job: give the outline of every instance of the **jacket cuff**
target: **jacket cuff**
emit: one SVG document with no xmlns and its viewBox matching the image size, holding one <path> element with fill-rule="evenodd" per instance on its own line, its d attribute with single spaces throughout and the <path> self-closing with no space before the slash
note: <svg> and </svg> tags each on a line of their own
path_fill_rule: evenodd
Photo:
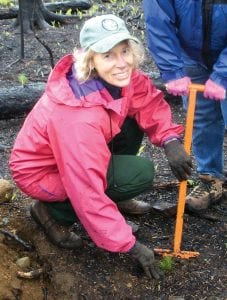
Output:
<svg viewBox="0 0 227 300">
<path fill-rule="evenodd" d="M 164 82 L 168 82 L 174 80 L 180 79 L 186 76 L 185 71 L 184 73 L 183 69 L 179 69 L 174 71 L 169 71 L 161 72 L 161 76 Z"/>
<path fill-rule="evenodd" d="M 168 144 L 168 143 L 172 141 L 177 140 L 180 142 L 182 142 L 182 139 L 178 136 L 172 136 L 168 138 L 163 141 L 161 146 L 163 147 Z"/>
<path fill-rule="evenodd" d="M 133 252 L 134 248 L 135 249 L 137 242 L 137 240 L 135 240 L 135 242 L 133 246 L 126 252 L 130 253 Z"/>
<path fill-rule="evenodd" d="M 222 77 L 217 74 L 217 72 L 213 72 L 210 76 L 210 79 L 219 85 L 226 89 L 227 89 L 227 78 Z"/>
</svg>

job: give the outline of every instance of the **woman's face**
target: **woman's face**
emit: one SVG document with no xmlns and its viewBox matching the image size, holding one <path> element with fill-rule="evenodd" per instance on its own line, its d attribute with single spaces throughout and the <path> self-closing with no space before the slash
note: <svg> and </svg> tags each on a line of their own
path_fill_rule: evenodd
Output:
<svg viewBox="0 0 227 300">
<path fill-rule="evenodd" d="M 99 76 L 108 83 L 118 87 L 124 87 L 129 84 L 134 64 L 134 60 L 132 51 L 130 47 L 126 41 L 123 41 L 107 52 L 105 53 L 95 53 L 93 57 L 93 66 L 96 70 Z"/>
</svg>

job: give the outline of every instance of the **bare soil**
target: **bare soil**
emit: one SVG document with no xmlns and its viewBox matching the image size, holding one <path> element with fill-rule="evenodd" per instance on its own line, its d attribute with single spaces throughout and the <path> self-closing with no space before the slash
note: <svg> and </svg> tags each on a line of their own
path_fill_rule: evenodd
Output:
<svg viewBox="0 0 227 300">
<path fill-rule="evenodd" d="M 0 204 L 0 281 L 0 300 L 20 299 L 24 300 L 31 299 L 37 300 L 44 299 L 68 300 L 77 299 L 145 299 L 160 300 L 181 299 L 190 300 L 194 299 L 227 300 L 226 250 L 227 246 L 227 199 L 223 197 L 222 202 L 202 215 L 196 215 L 185 213 L 183 234 L 181 250 L 197 251 L 201 254 L 196 258 L 187 260 L 174 258 L 174 267 L 160 280 L 147 279 L 140 268 L 131 259 L 127 254 L 117 254 L 106 252 L 96 247 L 87 235 L 80 224 L 76 224 L 74 230 L 82 236 L 85 242 L 84 248 L 76 251 L 62 250 L 52 245 L 30 217 L 29 209 L 32 199 L 23 194 L 15 187 L 15 198 L 7 203 Z M 20 61 L 20 36 L 12 26 L 12 20 L 0 20 L 0 86 L 10 86 L 18 83 L 18 75 L 23 73 L 28 77 L 29 82 L 46 81 L 48 74 L 51 69 L 50 58 L 46 48 L 42 46 L 32 34 L 25 36 L 25 58 Z M 154 211 L 144 216 L 138 217 L 125 217 L 140 226 L 137 235 L 138 240 L 152 248 L 172 249 L 175 224 L 175 216 L 169 217 Z M 78 45 L 78 33 L 83 19 L 71 24 L 49 30 L 35 32 L 39 37 L 51 49 L 55 63 L 63 55 L 71 52 L 74 46 Z M 8 165 L 9 152 L 6 148 L 11 148 L 15 138 L 24 120 L 25 114 L 8 120 L 0 120 L 0 145 L 6 147 L 0 147 L 0 177 L 11 180 Z M 99 1 L 101 11 L 115 11 L 126 20 L 130 28 L 145 44 L 143 19 L 138 17 L 140 10 L 140 1 L 130 1 L 124 8 L 119 10 L 117 6 Z M 149 145 L 144 139 L 145 150 L 143 155 L 149 156 L 154 160 L 156 167 L 156 174 L 155 182 L 156 186 L 174 179 L 161 149 Z M 147 202 L 165 201 L 176 204 L 178 195 L 177 187 L 173 186 L 169 188 L 156 188 L 146 194 L 140 196 Z M 179 99 L 170 101 L 171 107 L 176 121 L 184 123 L 185 118 L 181 103 Z M 42 268 L 42 274 L 36 278 L 28 279 L 18 277 L 17 271 L 30 272 Z M 26 256 L 30 257 L 31 265 L 24 270 L 20 269 L 16 263 L 17 259 Z M 155 66 L 149 56 L 143 66 L 144 71 L 155 70 Z M 7 236 L 6 232 L 12 233 L 22 241 Z M 157 263 L 162 259 L 157 254 Z M 33 247 L 29 251 L 27 243 Z M 193 174 L 193 180 L 197 174 Z"/>
</svg>

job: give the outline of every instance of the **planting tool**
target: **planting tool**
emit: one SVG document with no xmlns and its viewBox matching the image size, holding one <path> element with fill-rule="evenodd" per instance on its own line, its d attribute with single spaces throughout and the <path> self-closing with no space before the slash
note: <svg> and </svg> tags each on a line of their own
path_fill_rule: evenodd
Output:
<svg viewBox="0 0 227 300">
<path fill-rule="evenodd" d="M 176 221 L 174 239 L 174 245 L 173 250 L 165 249 L 157 249 L 159 248 L 154 249 L 155 252 L 161 254 L 165 256 L 173 256 L 186 259 L 199 256 L 199 252 L 189 251 L 184 251 L 180 250 L 181 242 L 182 240 L 183 222 L 184 213 L 186 197 L 187 185 L 187 180 L 183 180 L 185 181 L 180 182 L 178 200 Z M 197 92 L 204 92 L 204 85 L 196 84 L 191 84 L 189 88 L 189 93 L 188 108 L 187 112 L 185 128 L 184 147 L 185 151 L 190 155 L 191 146 L 192 140 L 192 135 L 194 119 L 194 115 L 196 102 L 196 98 Z"/>
</svg>

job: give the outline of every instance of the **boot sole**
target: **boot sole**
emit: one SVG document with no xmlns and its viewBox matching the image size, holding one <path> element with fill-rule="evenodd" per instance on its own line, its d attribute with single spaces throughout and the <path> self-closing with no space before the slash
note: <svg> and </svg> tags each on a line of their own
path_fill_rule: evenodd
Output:
<svg viewBox="0 0 227 300">
<path fill-rule="evenodd" d="M 126 211 L 119 209 L 120 212 L 124 214 L 131 215 L 144 215 L 152 211 L 152 209 L 149 210 L 145 212 L 140 212 L 132 211 L 128 212 L 130 211 Z"/>
</svg>

